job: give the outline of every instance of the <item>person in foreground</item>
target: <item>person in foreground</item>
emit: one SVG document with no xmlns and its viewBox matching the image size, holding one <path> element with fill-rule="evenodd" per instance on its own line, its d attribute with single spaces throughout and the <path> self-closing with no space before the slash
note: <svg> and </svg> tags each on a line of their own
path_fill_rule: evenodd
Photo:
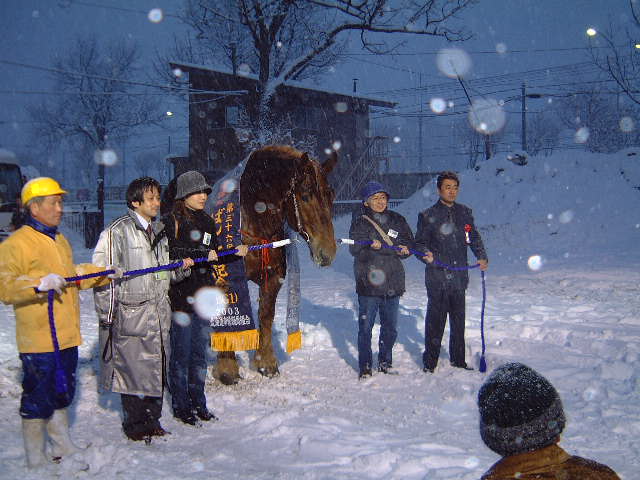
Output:
<svg viewBox="0 0 640 480">
<path fill-rule="evenodd" d="M 177 258 L 184 257 L 196 258 L 207 257 L 209 261 L 192 268 L 191 275 L 171 286 L 169 293 L 173 315 L 173 321 L 170 328 L 171 352 L 168 375 L 174 417 L 186 424 L 198 425 L 197 419 L 204 421 L 216 420 L 215 415 L 208 410 L 204 390 L 207 371 L 207 360 L 206 356 L 211 330 L 210 319 L 200 317 L 194 310 L 193 304 L 189 302 L 200 288 L 215 286 L 217 278 L 212 264 L 220 264 L 236 261 L 248 253 L 248 245 L 240 245 L 235 247 L 238 251 L 237 255 L 227 255 L 219 258 L 217 254 L 218 246 L 215 221 L 204 210 L 207 199 L 212 190 L 203 175 L 196 171 L 189 171 L 177 176 L 175 198 L 172 213 L 163 218 L 167 234 L 170 256 Z"/>
<path fill-rule="evenodd" d="M 450 328 L 449 343 L 449 352 L 450 362 L 454 367 L 471 370 L 465 360 L 465 295 L 469 280 L 467 252 L 469 246 L 478 260 L 481 271 L 488 269 L 488 262 L 481 236 L 475 227 L 472 211 L 469 207 L 456 202 L 460 184 L 457 174 L 447 171 L 437 177 L 437 187 L 440 198 L 434 205 L 419 214 L 414 248 L 426 255 L 417 257 L 426 264 L 425 273 L 425 281 L 428 297 L 427 311 L 425 318 L 425 349 L 423 355 L 423 371 L 433 373 L 437 365 L 446 321 L 448 315 Z"/>
<path fill-rule="evenodd" d="M 396 212 L 387 209 L 389 194 L 383 185 L 375 181 L 370 181 L 363 188 L 361 192 L 363 207 L 360 213 L 354 216 L 350 229 L 349 236 L 354 241 L 371 241 L 371 245 L 352 244 L 348 249 L 354 257 L 354 271 L 359 308 L 358 319 L 358 340 L 359 378 L 371 377 L 372 371 L 372 350 L 371 346 L 372 330 L 378 312 L 380 316 L 380 328 L 378 362 L 378 370 L 383 373 L 392 373 L 392 352 L 397 336 L 397 325 L 399 300 L 405 291 L 405 274 L 402 261 L 410 256 L 409 248 L 413 242 L 413 234 L 404 217 Z M 395 246 L 400 249 L 383 248 L 383 242 L 388 246 Z"/>
<path fill-rule="evenodd" d="M 619 480 L 618 475 L 610 468 L 597 462 L 568 454 L 558 444 L 566 422 L 561 400 L 556 390 L 550 382 L 536 371 L 521 363 L 507 363 L 494 370 L 481 387 L 478 396 L 478 404 L 480 416 L 480 433 L 484 442 L 489 448 L 503 457 L 482 476 L 482 480 L 505 480 L 509 479 L 532 480 L 548 479 L 559 480 Z"/>
<path fill-rule="evenodd" d="M 57 229 L 62 220 L 63 208 L 63 195 L 67 193 L 55 179 L 40 177 L 27 182 L 22 190 L 21 199 L 27 210 L 24 224 L 0 245 L 0 301 L 14 306 L 16 322 L 16 337 L 23 373 L 20 413 L 27 466 L 33 469 L 50 463 L 45 453 L 46 445 L 50 444 L 49 456 L 55 460 L 80 451 L 70 438 L 67 408 L 74 400 L 78 357 L 78 347 L 82 342 L 80 330 L 80 313 L 78 287 L 84 289 L 108 283 L 109 279 L 105 277 L 93 278 L 67 285 L 64 278 L 98 272 L 104 269 L 87 263 L 74 265 L 71 245 Z M 48 311 L 48 290 L 56 291 L 53 307 L 54 330 L 51 329 Z M 65 389 L 60 383 L 60 375 L 64 377 Z M 54 345 L 54 338 L 58 345 L 58 352 Z"/>
<path fill-rule="evenodd" d="M 150 442 L 151 437 L 168 434 L 160 424 L 162 401 L 169 350 L 169 331 L 171 312 L 168 295 L 170 280 L 177 281 L 188 275 L 193 262 L 190 258 L 185 258 L 182 266 L 170 272 L 165 271 L 125 277 L 103 288 L 94 288 L 94 302 L 99 321 L 100 389 L 121 394 L 124 433 L 130 440 Z M 153 220 L 158 213 L 160 205 L 160 185 L 151 177 L 142 177 L 131 182 L 126 193 L 128 212 L 111 223 L 101 234 L 93 254 L 93 263 L 100 265 L 115 265 L 124 271 L 150 268 L 170 263 L 167 238 L 163 234 L 163 225 Z"/>
</svg>

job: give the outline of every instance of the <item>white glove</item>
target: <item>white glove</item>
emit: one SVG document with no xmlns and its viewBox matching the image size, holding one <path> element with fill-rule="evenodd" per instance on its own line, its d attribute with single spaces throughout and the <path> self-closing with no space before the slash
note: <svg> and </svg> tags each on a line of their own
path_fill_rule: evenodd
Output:
<svg viewBox="0 0 640 480">
<path fill-rule="evenodd" d="M 107 275 L 108 278 L 113 279 L 119 279 L 123 277 L 124 273 L 124 269 L 123 269 L 118 266 L 114 265 L 110 265 L 106 267 L 106 270 L 114 270 L 114 273 Z"/>
<path fill-rule="evenodd" d="M 55 273 L 51 273 L 41 278 L 37 290 L 41 292 L 45 292 L 52 289 L 56 291 L 60 296 L 62 293 L 62 288 L 66 285 L 66 281 L 63 277 Z"/>
<path fill-rule="evenodd" d="M 212 261 L 214 262 L 218 261 L 218 256 L 216 251 L 214 250 L 210 250 L 207 257 L 208 261 Z"/>
</svg>

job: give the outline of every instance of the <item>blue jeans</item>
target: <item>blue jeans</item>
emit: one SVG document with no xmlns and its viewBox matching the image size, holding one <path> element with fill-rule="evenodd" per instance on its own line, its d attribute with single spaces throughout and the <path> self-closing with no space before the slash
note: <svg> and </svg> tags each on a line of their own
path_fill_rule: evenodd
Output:
<svg viewBox="0 0 640 480">
<path fill-rule="evenodd" d="M 61 394 L 56 392 L 55 378 L 56 372 L 55 354 L 51 352 L 41 353 L 20 353 L 19 357 L 22 363 L 23 374 L 21 403 L 20 408 L 20 417 L 27 419 L 47 419 L 53 414 L 54 410 L 68 407 L 72 402 L 74 397 L 76 384 L 76 373 L 78 358 L 78 347 L 72 347 L 60 351 L 61 361 L 67 384 L 68 391 Z"/>
<path fill-rule="evenodd" d="M 171 394 L 174 414 L 188 412 L 200 407 L 206 407 L 206 398 L 204 392 L 207 368 L 206 352 L 210 344 L 210 336 L 211 328 L 208 320 L 202 319 L 196 314 L 192 312 L 188 326 L 173 322 L 170 329 L 171 354 L 169 364 L 169 387 Z"/>
<path fill-rule="evenodd" d="M 372 332 L 377 312 L 380 316 L 380 328 L 378 362 L 379 366 L 392 367 L 392 350 L 397 337 L 397 321 L 400 296 L 387 297 L 379 296 L 368 296 L 358 295 L 359 308 L 358 327 L 358 347 L 360 372 L 372 368 L 372 355 L 371 342 Z"/>
</svg>

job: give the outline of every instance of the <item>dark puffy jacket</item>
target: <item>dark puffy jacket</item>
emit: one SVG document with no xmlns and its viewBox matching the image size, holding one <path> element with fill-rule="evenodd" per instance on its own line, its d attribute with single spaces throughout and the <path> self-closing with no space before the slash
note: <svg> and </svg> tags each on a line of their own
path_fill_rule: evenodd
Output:
<svg viewBox="0 0 640 480">
<path fill-rule="evenodd" d="M 415 244 L 415 249 L 421 252 L 431 251 L 435 259 L 442 263 L 455 267 L 463 267 L 468 265 L 467 254 L 467 246 L 471 248 L 477 259 L 487 259 L 487 257 L 481 237 L 475 226 L 471 208 L 455 202 L 450 208 L 439 200 L 433 206 L 419 214 Z M 428 289 L 466 289 L 468 284 L 468 270 L 454 271 L 436 266 L 435 262 L 426 266 L 425 282 Z M 470 226 L 469 239 L 471 241 L 467 244 L 465 234 L 465 225 Z"/>
<path fill-rule="evenodd" d="M 170 214 L 163 218 L 166 234 L 168 238 L 170 257 L 175 259 L 190 258 L 194 259 L 208 256 L 210 250 L 219 251 L 214 220 L 203 211 L 194 211 L 191 218 Z M 216 282 L 214 270 L 211 263 L 203 262 L 195 265 L 191 269 L 191 275 L 178 283 L 172 284 L 169 293 L 172 310 L 176 311 L 193 312 L 192 304 L 188 302 L 187 297 L 193 296 L 197 290 L 205 286 L 214 286 Z M 235 255 L 226 255 L 219 258 L 217 264 L 229 263 L 242 258 Z M 176 239 L 176 220 L 178 229 Z"/>
<path fill-rule="evenodd" d="M 356 290 L 359 295 L 372 296 L 399 296 L 405 292 L 405 273 L 401 260 L 406 258 L 410 255 L 399 255 L 398 251 L 384 247 L 378 250 L 374 250 L 368 245 L 360 245 L 356 244 L 349 247 L 349 251 L 354 257 L 354 271 L 356 282 Z M 363 211 L 359 214 L 354 215 L 350 229 L 349 235 L 351 239 L 358 241 L 379 240 L 383 245 L 387 245 L 372 224 L 362 216 L 366 215 L 377 223 L 386 234 L 391 230 L 398 233 L 396 238 L 390 237 L 395 246 L 404 245 L 412 249 L 413 241 L 413 234 L 404 217 L 396 212 L 386 210 L 381 213 L 374 213 L 369 207 L 363 207 Z"/>
</svg>

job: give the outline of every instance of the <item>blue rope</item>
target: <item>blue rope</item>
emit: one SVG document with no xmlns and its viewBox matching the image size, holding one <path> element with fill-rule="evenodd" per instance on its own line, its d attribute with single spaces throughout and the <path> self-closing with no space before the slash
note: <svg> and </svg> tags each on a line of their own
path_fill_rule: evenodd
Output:
<svg viewBox="0 0 640 480">
<path fill-rule="evenodd" d="M 479 367 L 479 371 L 483 373 L 486 372 L 487 367 L 486 363 L 485 354 L 484 318 L 485 314 L 486 292 L 485 272 L 481 270 L 482 288 L 481 324 L 481 334 L 482 350 Z M 462 271 L 480 267 L 479 263 L 470 266 L 456 267 L 443 263 L 436 259 L 435 258 L 433 263 L 437 266 L 453 271 Z M 418 256 L 422 259 L 426 254 L 413 249 L 408 249 L 410 253 Z M 374 242 L 369 240 L 364 241 L 352 240 L 354 243 L 362 245 L 370 245 Z M 382 248 L 387 248 L 399 251 L 402 249 L 398 246 L 382 244 Z"/>
<path fill-rule="evenodd" d="M 68 386 L 61 358 L 60 350 L 56 330 L 54 316 L 54 297 L 55 291 L 52 289 L 48 291 L 48 315 L 54 352 L 54 357 L 56 366 L 55 383 L 57 392 L 62 394 L 68 391 Z M 166 270 L 172 270 L 183 265 L 182 259 L 181 261 L 163 265 L 141 269 L 132 270 L 124 272 L 122 276 L 130 276 L 141 275 Z M 106 276 L 117 272 L 113 269 L 77 276 L 69 277 L 65 277 L 66 282 L 76 282 L 87 279 Z M 274 242 L 270 243 L 251 246 L 248 248 L 250 251 L 272 247 L 281 242 Z M 235 254 L 239 251 L 236 249 L 231 249 L 217 253 L 218 257 Z M 202 257 L 193 259 L 194 263 L 200 263 L 209 262 L 208 257 Z"/>
<path fill-rule="evenodd" d="M 48 316 L 54 350 L 54 356 L 56 368 L 55 375 L 55 385 L 57 393 L 62 394 L 68 391 L 68 387 L 64 370 L 62 364 L 61 357 L 54 319 L 53 307 L 54 295 L 55 291 L 53 289 L 48 291 Z"/>
<path fill-rule="evenodd" d="M 485 272 L 481 270 L 482 288 L 482 296 L 481 319 L 481 330 L 482 350 L 479 367 L 480 372 L 486 372 L 487 368 L 485 357 L 485 348 L 484 325 L 484 318 L 486 297 Z"/>
</svg>

